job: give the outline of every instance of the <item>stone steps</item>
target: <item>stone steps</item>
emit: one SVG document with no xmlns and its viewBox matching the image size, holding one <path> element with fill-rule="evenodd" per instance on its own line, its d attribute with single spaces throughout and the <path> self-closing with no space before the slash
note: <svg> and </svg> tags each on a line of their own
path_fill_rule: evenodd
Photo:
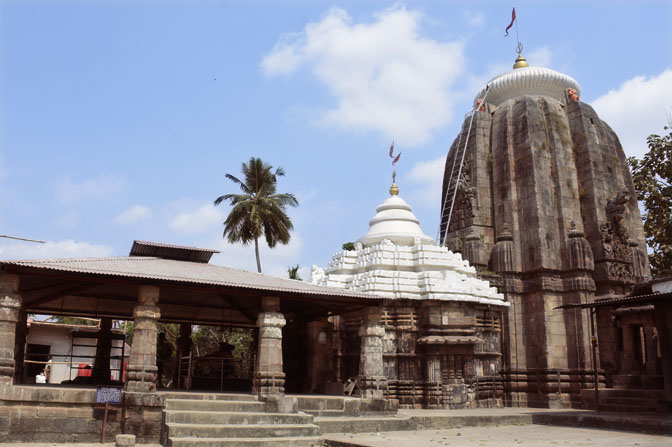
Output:
<svg viewBox="0 0 672 447">
<path fill-rule="evenodd" d="M 165 399 L 165 410 L 185 410 L 204 411 L 235 412 L 264 412 L 265 406 L 263 402 L 253 401 L 240 401 L 218 400 L 174 399 Z"/>
<path fill-rule="evenodd" d="M 599 396 L 600 410 L 608 412 L 662 412 L 669 411 L 666 401 L 665 392 L 660 390 L 614 389 L 602 389 L 598 390 Z M 580 391 L 584 408 L 591 409 L 595 408 L 594 390 L 589 389 Z"/>
<path fill-rule="evenodd" d="M 181 392 L 160 391 L 156 394 L 162 395 L 166 400 L 207 400 L 240 401 L 258 401 L 258 397 L 256 395 L 241 393 L 204 393 L 180 391 Z"/>
<path fill-rule="evenodd" d="M 312 422 L 312 416 L 302 413 L 275 413 L 253 412 L 218 412 L 204 411 L 182 410 L 168 410 L 164 412 L 166 423 L 185 424 L 195 423 L 210 424 L 258 424 L 262 423 L 279 424 L 303 424 Z"/>
<path fill-rule="evenodd" d="M 170 423 L 170 436 L 174 438 L 271 438 L 294 437 L 307 437 L 319 435 L 319 427 L 312 424 L 229 424 L 186 424 Z"/>
<path fill-rule="evenodd" d="M 235 396 L 227 395 L 216 398 L 203 394 L 203 399 L 199 399 L 197 394 L 186 397 L 180 393 L 175 393 L 176 399 L 166 395 L 163 413 L 164 428 L 162 437 L 165 447 L 208 447 L 223 446 L 260 447 L 283 446 L 310 447 L 319 445 L 319 427 L 313 423 L 313 416 L 303 413 L 266 413 L 266 403 L 258 401 L 254 396 L 244 395 Z"/>
</svg>

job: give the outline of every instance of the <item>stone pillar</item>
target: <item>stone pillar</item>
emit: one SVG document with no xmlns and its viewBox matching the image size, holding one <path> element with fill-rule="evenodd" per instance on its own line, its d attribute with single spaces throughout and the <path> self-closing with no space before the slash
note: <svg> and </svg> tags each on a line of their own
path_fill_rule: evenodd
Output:
<svg viewBox="0 0 672 447">
<path fill-rule="evenodd" d="M 109 318 L 101 318 L 96 347 L 96 350 L 92 373 L 92 380 L 94 384 L 105 384 L 109 383 L 111 378 L 110 359 L 112 344 L 111 338 L 112 334 L 111 330 L 112 324 L 112 320 Z"/>
<path fill-rule="evenodd" d="M 23 360 L 25 359 L 25 352 L 27 337 L 28 326 L 27 325 L 27 318 L 28 316 L 25 310 L 20 310 L 18 320 L 16 324 L 15 341 L 15 358 L 16 360 L 14 378 L 14 383 L 18 384 L 23 382 L 25 374 L 25 364 Z"/>
<path fill-rule="evenodd" d="M 333 338 L 331 328 L 331 323 L 325 320 L 308 322 L 308 366 L 309 392 L 314 393 L 325 393 L 326 382 L 333 380 L 332 355 Z"/>
<path fill-rule="evenodd" d="M 156 390 L 157 367 L 156 363 L 158 322 L 160 314 L 157 304 L 159 299 L 159 287 L 142 285 L 139 289 L 138 304 L 134 310 L 134 329 L 129 364 L 127 368 L 127 375 L 126 390 L 130 392 L 152 392 Z"/>
<path fill-rule="evenodd" d="M 383 353 L 383 339 L 385 330 L 381 320 L 382 314 L 382 309 L 377 307 L 368 307 L 363 310 L 362 315 L 362 322 L 359 331 L 361 342 L 359 373 L 358 377 L 359 393 L 360 397 L 371 398 L 383 398 L 384 391 L 387 387 L 387 380 L 384 374 Z"/>
<path fill-rule="evenodd" d="M 672 301 L 668 299 L 667 301 L 658 301 L 654 303 L 656 327 L 657 331 L 661 354 L 663 378 L 666 397 L 669 406 L 672 407 Z"/>
<path fill-rule="evenodd" d="M 635 330 L 639 331 L 639 326 L 628 325 L 624 324 L 622 328 L 623 351 L 622 352 L 620 374 L 631 374 L 637 371 L 638 367 L 635 351 L 634 336 Z"/>
<path fill-rule="evenodd" d="M 656 375 L 657 371 L 656 365 L 658 346 L 658 338 L 655 330 L 653 326 L 648 326 L 648 325 L 644 327 L 645 336 L 646 362 L 646 374 L 651 375 Z"/>
<path fill-rule="evenodd" d="M 442 381 L 441 360 L 438 352 L 427 352 L 425 356 L 425 406 L 429 409 L 434 409 L 441 408 L 442 404 Z M 435 346 L 428 346 L 427 351 L 434 350 Z"/>
<path fill-rule="evenodd" d="M 285 325 L 286 321 L 283 314 L 279 312 L 280 308 L 279 297 L 262 297 L 262 310 L 257 319 L 258 335 L 258 349 L 253 380 L 253 392 L 261 396 L 278 395 L 284 395 L 285 375 L 283 371 L 282 342 L 282 329 Z"/>
<path fill-rule="evenodd" d="M 191 339 L 192 325 L 188 323 L 180 323 L 179 328 L 180 332 L 177 341 L 177 350 L 175 358 L 175 365 L 173 369 L 174 372 L 173 377 L 173 381 L 175 388 L 179 382 L 180 384 L 179 374 L 180 376 L 180 358 L 188 356 L 193 344 Z M 183 383 L 179 385 L 183 388 L 189 388 L 191 384 Z"/>
<path fill-rule="evenodd" d="M 12 274 L 0 274 L 0 386 L 5 386 L 13 384 L 15 370 L 15 345 L 16 325 L 19 318 L 19 314 L 21 310 L 22 298 L 19 292 L 19 276 Z"/>
</svg>

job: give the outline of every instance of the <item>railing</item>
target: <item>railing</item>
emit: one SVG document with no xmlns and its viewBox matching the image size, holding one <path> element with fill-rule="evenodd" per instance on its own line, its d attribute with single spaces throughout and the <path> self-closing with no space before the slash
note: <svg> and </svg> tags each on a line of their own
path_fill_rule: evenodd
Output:
<svg viewBox="0 0 672 447">
<path fill-rule="evenodd" d="M 78 380 L 85 381 L 85 379 L 77 379 L 91 376 L 93 369 L 93 363 L 96 355 L 56 354 L 26 353 L 23 360 L 24 366 L 24 378 L 31 384 L 34 377 L 37 381 L 37 376 L 44 371 L 48 372 L 45 376 L 46 383 L 49 383 L 49 379 L 55 376 L 60 378 L 55 382 L 60 383 L 74 381 Z M 120 381 L 124 382 L 125 370 L 129 359 L 128 355 L 123 357 L 119 355 L 112 355 L 106 358 L 110 360 L 109 361 L 111 375 L 110 380 Z M 68 372 L 66 373 L 58 366 L 64 366 Z M 115 360 L 117 365 L 114 365 Z"/>
<path fill-rule="evenodd" d="M 220 391 L 222 391 L 234 382 L 238 382 L 238 387 L 242 383 L 251 381 L 254 368 L 254 358 L 250 359 L 223 358 L 211 357 L 194 357 L 191 355 L 180 357 L 179 370 L 178 387 L 189 389 L 195 386 L 218 386 Z"/>
</svg>

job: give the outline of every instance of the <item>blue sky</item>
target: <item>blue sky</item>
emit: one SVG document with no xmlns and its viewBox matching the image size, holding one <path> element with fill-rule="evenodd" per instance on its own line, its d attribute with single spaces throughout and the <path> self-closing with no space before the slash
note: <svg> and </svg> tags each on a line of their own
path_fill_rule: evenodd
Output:
<svg viewBox="0 0 672 447">
<path fill-rule="evenodd" d="M 401 195 L 411 204 L 426 234 L 436 235 L 443 159 L 477 90 L 491 77 L 510 68 L 515 58 L 515 33 L 504 39 L 512 5 L 516 5 L 520 36 L 528 62 L 566 72 L 581 84 L 581 99 L 593 105 L 602 118 L 618 133 L 628 155 L 643 155 L 647 135 L 661 131 L 672 106 L 672 1 L 617 2 L 385 1 L 16 1 L 0 1 L 0 233 L 46 240 L 43 246 L 0 238 L 0 258 L 25 258 L 126 255 L 134 238 L 222 249 L 214 263 L 255 270 L 253 248 L 227 245 L 220 236 L 227 208 L 211 206 L 215 197 L 236 190 L 224 173 L 238 174 L 241 163 L 254 156 L 286 169 L 278 190 L 297 194 L 301 206 L 290 211 L 296 227 L 290 246 L 261 251 L 263 272 L 285 276 L 287 267 L 299 263 L 306 277 L 312 263 L 324 266 L 342 243 L 364 236 L 376 206 L 386 198 L 392 170 L 386 153 L 392 140 L 403 153 L 397 169 Z"/>
</svg>

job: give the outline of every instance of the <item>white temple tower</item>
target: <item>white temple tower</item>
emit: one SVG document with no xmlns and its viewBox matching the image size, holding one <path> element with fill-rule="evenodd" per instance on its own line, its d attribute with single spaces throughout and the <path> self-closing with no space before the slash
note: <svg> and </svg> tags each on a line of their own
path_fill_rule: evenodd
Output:
<svg viewBox="0 0 672 447">
<path fill-rule="evenodd" d="M 370 293 L 386 298 L 382 304 L 385 330 L 384 343 L 384 366 L 388 386 L 386 397 L 399 399 L 401 408 L 455 408 L 500 405 L 503 387 L 499 373 L 501 353 L 501 337 L 502 317 L 508 306 L 501 294 L 487 282 L 476 277 L 476 270 L 458 254 L 436 245 L 434 239 L 424 234 L 410 206 L 398 195 L 399 189 L 393 184 L 388 198 L 377 207 L 375 216 L 370 220 L 368 232 L 355 243 L 355 250 L 344 250 L 335 254 L 325 271 L 313 265 L 311 281 L 318 284 Z M 357 376 L 357 363 L 352 359 L 359 345 L 356 331 L 361 317 L 355 312 L 334 318 L 337 346 L 335 362 L 337 381 Z"/>
</svg>

